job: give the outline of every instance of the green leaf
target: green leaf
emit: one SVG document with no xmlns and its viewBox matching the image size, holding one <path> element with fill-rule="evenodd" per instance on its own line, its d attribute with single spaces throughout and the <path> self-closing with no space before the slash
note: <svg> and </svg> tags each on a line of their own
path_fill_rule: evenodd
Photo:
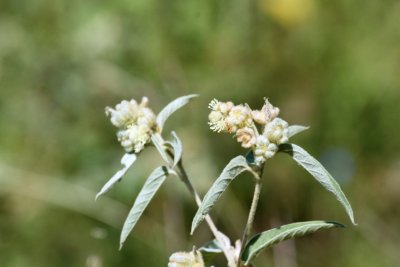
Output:
<svg viewBox="0 0 400 267">
<path fill-rule="evenodd" d="M 250 172 L 250 168 L 244 156 L 237 156 L 230 161 L 224 169 L 220 175 L 211 187 L 205 196 L 202 203 L 197 212 L 192 222 L 191 235 L 194 231 L 203 220 L 209 212 L 221 195 L 226 189 L 232 180 L 244 171 L 249 170 Z"/>
<path fill-rule="evenodd" d="M 160 132 L 161 132 L 164 125 L 166 121 L 170 116 L 172 114 L 183 106 L 189 102 L 189 100 L 199 95 L 194 94 L 191 95 L 183 96 L 176 99 L 171 102 L 166 106 L 164 108 L 158 115 L 156 119 L 156 122 L 159 128 Z"/>
<path fill-rule="evenodd" d="M 323 229 L 328 229 L 336 227 L 344 227 L 343 225 L 335 222 L 317 221 L 310 221 L 306 222 L 299 222 L 285 225 L 275 228 L 269 230 L 258 234 L 252 237 L 246 245 L 241 256 L 241 260 L 245 262 L 245 265 L 247 265 L 263 250 L 272 246 L 277 243 L 281 242 L 288 239 L 300 237 Z"/>
<path fill-rule="evenodd" d="M 334 194 L 339 202 L 343 205 L 352 223 L 355 225 L 354 217 L 352 208 L 350 204 L 342 190 L 340 186 L 337 182 L 321 164 L 315 158 L 308 154 L 305 150 L 298 146 L 294 144 L 283 144 L 279 146 L 279 152 L 284 152 L 292 156 L 295 161 L 305 169 L 326 189 Z"/>
<path fill-rule="evenodd" d="M 292 125 L 288 127 L 288 138 L 290 138 L 295 135 L 304 131 L 310 128 L 310 127 L 299 125 Z"/>
<path fill-rule="evenodd" d="M 143 213 L 146 208 L 162 184 L 165 180 L 168 174 L 168 171 L 166 167 L 158 167 L 152 172 L 146 181 L 135 201 L 133 206 L 130 211 L 124 223 L 120 238 L 120 249 L 121 249 L 126 239 Z"/>
<path fill-rule="evenodd" d="M 138 157 L 134 154 L 125 153 L 121 160 L 121 163 L 124 167 L 115 173 L 96 195 L 95 199 L 97 200 L 98 197 L 104 194 L 111 189 L 111 188 L 115 183 L 120 181 L 124 175 L 137 158 Z"/>
<path fill-rule="evenodd" d="M 181 159 L 182 157 L 183 150 L 183 146 L 181 141 L 177 135 L 173 130 L 171 133 L 171 134 L 173 138 L 171 142 L 168 142 L 168 143 L 172 148 L 174 152 L 174 166 L 176 166 Z"/>
</svg>

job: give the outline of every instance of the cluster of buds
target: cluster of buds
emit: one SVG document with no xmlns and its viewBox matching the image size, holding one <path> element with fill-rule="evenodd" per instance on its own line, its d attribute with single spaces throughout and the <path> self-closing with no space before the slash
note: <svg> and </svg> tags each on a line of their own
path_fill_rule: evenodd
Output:
<svg viewBox="0 0 400 267">
<path fill-rule="evenodd" d="M 278 149 L 278 145 L 288 142 L 288 123 L 280 118 L 278 118 L 279 112 L 279 108 L 275 107 L 266 99 L 264 104 L 261 110 L 252 110 L 247 104 L 243 105 L 235 105 L 231 102 L 221 102 L 215 99 L 209 104 L 209 108 L 213 111 L 209 114 L 209 124 L 212 131 L 221 132 L 233 133 L 242 147 L 252 149 L 255 156 L 255 163 L 260 164 L 275 155 Z M 259 134 L 259 127 L 261 130 Z"/>
<path fill-rule="evenodd" d="M 138 153 L 143 150 L 145 145 L 150 142 L 155 126 L 155 122 L 156 118 L 155 115 L 151 109 L 147 107 L 148 101 L 147 97 L 143 97 L 140 104 L 139 104 L 133 99 L 129 101 L 124 100 L 115 106 L 115 109 L 108 107 L 105 110 L 107 116 L 110 116 L 111 123 L 118 128 L 117 137 L 122 146 L 126 152 L 131 152 Z"/>
<path fill-rule="evenodd" d="M 172 254 L 169 259 L 168 267 L 203 267 L 205 266 L 201 253 L 198 251 L 193 251 L 191 252 L 177 252 Z"/>
</svg>

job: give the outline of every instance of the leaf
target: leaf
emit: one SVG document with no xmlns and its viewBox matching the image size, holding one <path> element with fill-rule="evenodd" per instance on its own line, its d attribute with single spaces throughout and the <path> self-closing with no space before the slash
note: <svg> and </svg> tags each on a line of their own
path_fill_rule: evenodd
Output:
<svg viewBox="0 0 400 267">
<path fill-rule="evenodd" d="M 219 244 L 219 242 L 215 239 L 213 240 L 208 242 L 200 248 L 198 249 L 204 256 L 204 253 L 223 253 L 223 251 Z"/>
<path fill-rule="evenodd" d="M 244 171 L 251 171 L 246 160 L 243 156 L 237 156 L 230 161 L 204 197 L 203 201 L 198 210 L 192 222 L 191 235 L 194 231 L 203 220 L 204 218 L 209 212 L 221 195 L 226 189 L 232 180 Z"/>
<path fill-rule="evenodd" d="M 295 135 L 304 131 L 310 128 L 311 127 L 299 125 L 292 125 L 288 127 L 288 138 L 290 138 Z"/>
<path fill-rule="evenodd" d="M 174 151 L 174 166 L 176 166 L 181 159 L 182 157 L 183 150 L 183 146 L 181 141 L 177 135 L 173 130 L 171 134 L 173 138 L 172 142 L 169 142 L 169 143 L 172 147 Z"/>
<path fill-rule="evenodd" d="M 189 100 L 193 98 L 198 96 L 197 94 L 193 94 L 191 95 L 183 96 L 176 99 L 171 102 L 166 106 L 164 108 L 158 115 L 156 119 L 156 122 L 159 128 L 160 132 L 161 132 L 164 125 L 167 119 L 176 111 L 189 102 Z"/>
<path fill-rule="evenodd" d="M 121 249 L 126 239 L 143 213 L 146 208 L 162 184 L 165 180 L 168 174 L 168 170 L 164 167 L 158 167 L 152 172 L 146 181 L 135 201 L 133 206 L 130 211 L 124 223 L 121 234 L 120 239 L 120 249 Z"/>
<path fill-rule="evenodd" d="M 204 262 L 205 262 L 206 266 L 210 266 L 216 255 L 223 253 L 223 251 L 218 242 L 215 238 L 214 240 L 210 241 L 197 250 L 202 254 Z"/>
<path fill-rule="evenodd" d="M 115 173 L 96 195 L 95 199 L 97 200 L 98 197 L 104 194 L 111 189 L 112 186 L 117 182 L 121 180 L 123 176 L 138 157 L 134 154 L 125 153 L 121 160 L 121 164 L 125 166 L 124 167 Z"/>
<path fill-rule="evenodd" d="M 332 228 L 337 227 L 344 227 L 343 225 L 335 222 L 317 221 L 310 221 L 306 222 L 299 222 L 285 225 L 275 228 L 266 231 L 258 234 L 252 237 L 246 245 L 241 256 L 241 260 L 245 262 L 245 265 L 248 265 L 261 251 L 287 239 L 295 238 L 303 236 L 307 234 L 313 233 L 319 230 Z"/>
<path fill-rule="evenodd" d="M 355 225 L 354 217 L 352 208 L 350 204 L 342 190 L 340 186 L 337 182 L 321 164 L 315 158 L 308 154 L 305 150 L 298 146 L 294 144 L 283 144 L 279 146 L 279 152 L 284 152 L 292 156 L 295 161 L 305 169 L 326 189 L 334 194 L 339 202 L 343 205 L 352 223 Z"/>
<path fill-rule="evenodd" d="M 169 164 L 170 164 L 170 161 L 166 151 L 165 148 L 163 140 L 158 134 L 153 134 L 151 137 L 152 142 L 165 162 Z"/>
</svg>

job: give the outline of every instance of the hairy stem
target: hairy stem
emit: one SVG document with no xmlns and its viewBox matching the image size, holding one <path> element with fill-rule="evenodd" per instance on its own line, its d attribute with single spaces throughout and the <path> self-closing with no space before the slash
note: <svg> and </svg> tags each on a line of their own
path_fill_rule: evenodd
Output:
<svg viewBox="0 0 400 267">
<path fill-rule="evenodd" d="M 166 149 L 158 152 L 163 153 L 163 155 L 161 155 L 168 164 L 170 168 L 174 170 L 179 178 L 183 181 L 190 193 L 194 198 L 197 205 L 200 207 L 202 201 L 199 195 L 193 186 L 183 166 L 182 160 L 181 159 L 175 167 L 173 163 L 174 154 L 170 150 Z M 228 267 L 236 267 L 236 262 L 233 253 L 230 253 L 231 248 L 226 246 L 220 232 L 209 215 L 206 215 L 205 219 L 211 231 L 216 239 L 220 245 L 228 262 Z M 155 134 L 154 137 L 159 144 L 163 144 L 164 140 L 160 134 Z M 163 156 L 165 152 L 169 156 Z"/>
<path fill-rule="evenodd" d="M 243 266 L 242 261 L 241 263 L 240 257 L 243 251 L 247 241 L 251 233 L 253 227 L 254 219 L 258 204 L 262 186 L 261 179 L 263 170 L 262 166 L 255 174 L 256 181 L 255 186 L 252 202 L 247 221 L 246 225 L 241 241 L 241 249 L 239 254 L 239 258 L 237 262 L 237 267 L 239 267 Z"/>
<path fill-rule="evenodd" d="M 228 261 L 228 265 L 229 267 L 233 267 L 236 265 L 235 260 L 236 259 L 232 258 L 232 253 L 230 253 L 230 248 L 225 246 L 224 241 L 221 236 L 219 231 L 214 223 L 212 219 L 209 215 L 206 215 L 205 219 L 208 225 L 214 236 L 220 245 Z M 176 170 L 178 175 L 185 184 L 192 196 L 194 197 L 197 204 L 200 208 L 200 206 L 202 202 L 197 192 L 189 179 L 181 161 L 180 161 L 177 166 L 177 170 Z"/>
</svg>

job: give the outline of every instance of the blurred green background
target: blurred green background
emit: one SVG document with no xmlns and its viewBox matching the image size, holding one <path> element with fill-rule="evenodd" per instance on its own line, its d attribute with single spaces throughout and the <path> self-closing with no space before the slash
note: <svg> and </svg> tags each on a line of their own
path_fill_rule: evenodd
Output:
<svg viewBox="0 0 400 267">
<path fill-rule="evenodd" d="M 200 97 L 168 120 L 166 135 L 173 128 L 184 142 L 184 160 L 190 176 L 203 195 L 230 158 L 245 152 L 230 136 L 211 132 L 207 125 L 207 104 L 212 98 L 250 104 L 254 109 L 262 106 L 264 96 L 281 109 L 281 116 L 290 123 L 310 125 L 311 129 L 292 139 L 320 160 L 339 181 L 353 206 L 358 226 L 354 228 L 335 199 L 287 156 L 279 155 L 267 163 L 261 202 L 256 218 L 256 231 L 291 222 L 320 219 L 334 220 L 347 224 L 348 228 L 323 232 L 285 243 L 260 255 L 255 266 L 300 267 L 333 266 L 400 266 L 400 208 L 400 155 L 399 121 L 400 109 L 400 2 L 392 0 L 377 1 L 345 0 L 330 1 L 318 0 L 201 0 L 170 1 L 154 0 L 78 1 L 0 0 L 0 267 L 39 266 L 43 267 L 166 266 L 171 252 L 191 249 L 193 244 L 199 246 L 212 237 L 206 226 L 202 225 L 192 238 L 189 234 L 190 223 L 196 209 L 184 187 L 174 176 L 168 179 L 120 253 L 118 249 L 119 233 L 126 215 L 147 175 L 161 162 L 154 148 L 145 150 L 123 181 L 103 198 L 94 203 L 94 195 L 117 169 L 123 152 L 115 137 L 115 130 L 104 114 L 104 106 L 113 106 L 123 99 L 149 97 L 152 108 L 157 112 L 171 100 L 184 94 L 199 93 Z M 250 176 L 245 175 L 232 184 L 212 213 L 219 227 L 236 240 L 241 237 L 252 195 Z"/>
</svg>

